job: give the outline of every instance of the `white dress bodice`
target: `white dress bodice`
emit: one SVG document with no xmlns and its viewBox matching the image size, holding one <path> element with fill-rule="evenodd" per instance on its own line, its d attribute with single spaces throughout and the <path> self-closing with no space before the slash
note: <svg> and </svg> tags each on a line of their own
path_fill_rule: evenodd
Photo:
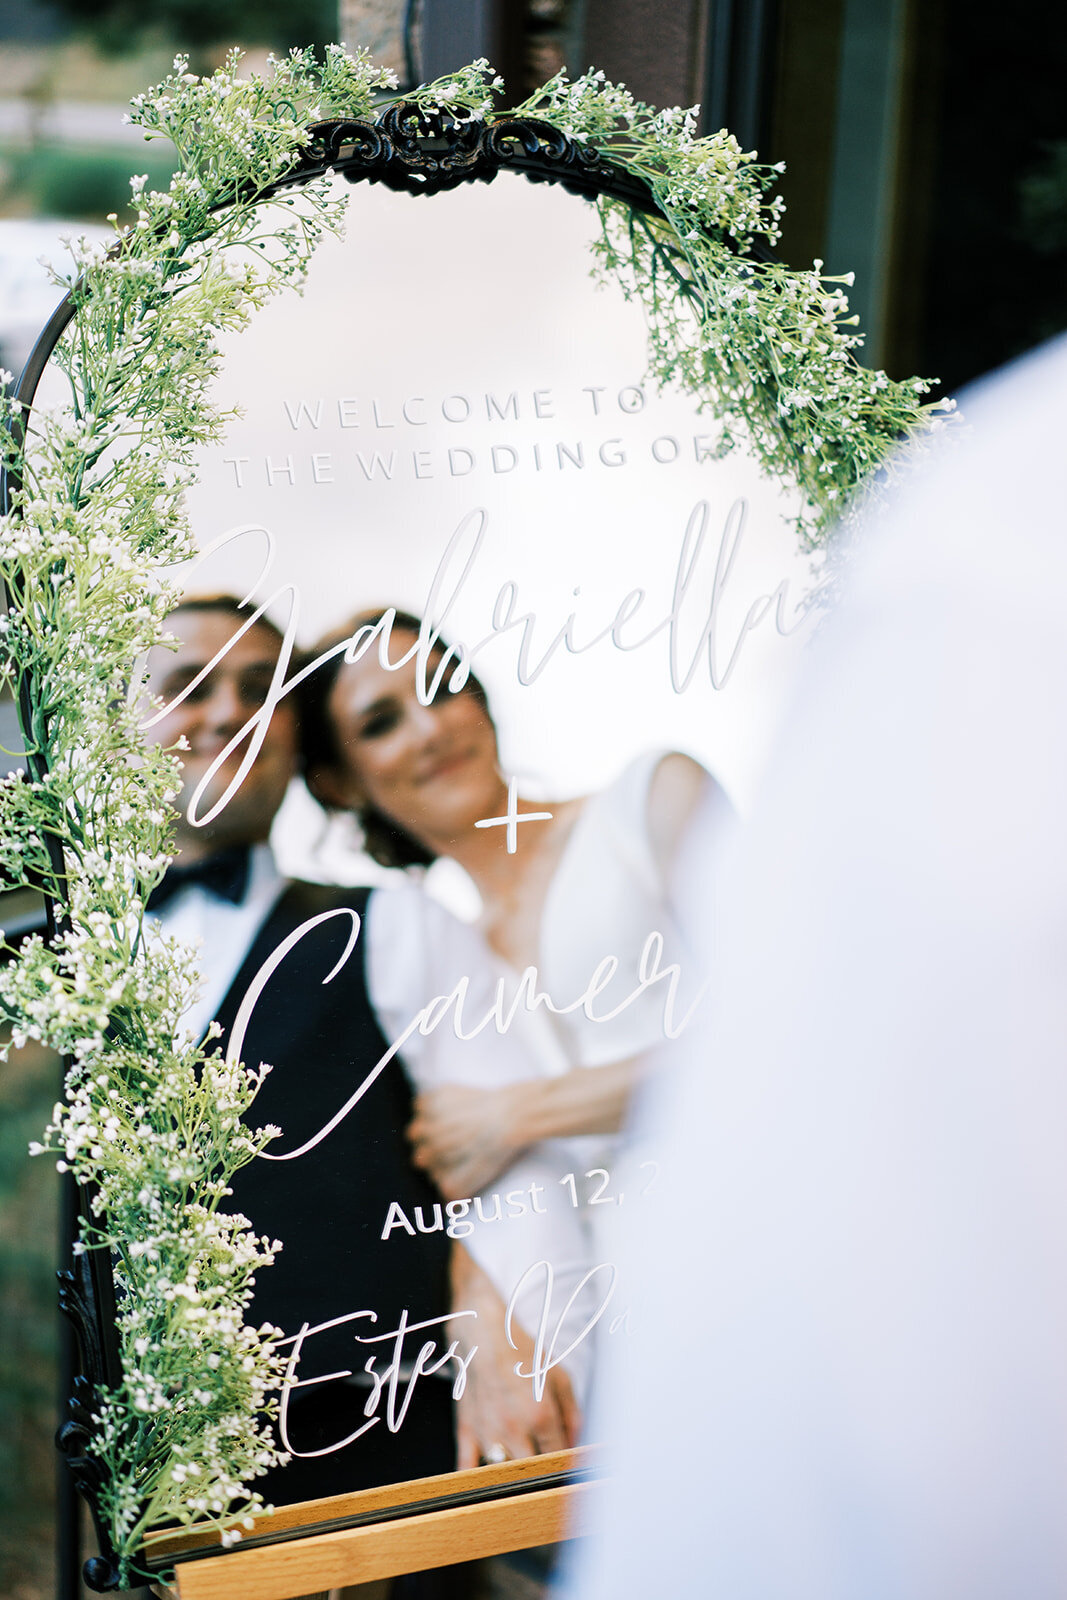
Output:
<svg viewBox="0 0 1067 1600">
<path fill-rule="evenodd" d="M 679 1001 L 684 988 L 685 951 L 668 899 L 667 888 L 651 848 L 648 823 L 650 786 L 664 752 L 648 752 L 632 761 L 611 785 L 586 800 L 568 839 L 544 902 L 540 939 L 540 974 L 546 991 L 558 1005 L 568 1005 L 588 990 L 592 977 L 609 957 L 618 963 L 610 979 L 587 1005 L 551 1017 L 562 1050 L 546 1066 L 555 1071 L 576 1066 L 597 1066 L 642 1055 L 663 1041 L 669 977 L 648 979 L 674 962 L 680 966 Z"/>
<path fill-rule="evenodd" d="M 664 752 L 649 752 L 632 761 L 612 784 L 583 803 L 549 885 L 543 907 L 535 987 L 550 1003 L 510 1007 L 524 980 L 481 943 L 478 1002 L 463 1018 L 468 1026 L 485 1014 L 487 992 L 497 984 L 509 1019 L 504 1033 L 493 1022 L 467 1044 L 456 1039 L 450 1020 L 424 1037 L 417 1033 L 407 1039 L 402 1057 L 419 1089 L 450 1083 L 492 1087 L 540 1073 L 554 1075 L 643 1056 L 664 1042 L 665 1027 L 680 1020 L 695 997 L 696 986 L 649 838 L 649 790 Z M 620 1160 L 618 1136 L 601 1134 L 545 1141 L 527 1150 L 489 1187 L 488 1196 L 521 1192 L 536 1184 L 546 1212 L 478 1227 L 464 1242 L 506 1298 L 533 1261 L 552 1259 L 556 1274 L 552 1321 L 563 1311 L 559 1348 L 564 1348 L 594 1314 L 606 1280 L 602 1272 L 566 1311 L 567 1298 L 590 1268 L 616 1259 L 614 1228 L 621 1219 L 616 1197 L 627 1188 L 636 1199 L 649 1176 L 638 1158 Z M 389 910 L 390 937 L 372 936 L 369 953 L 372 983 L 395 1031 L 435 994 L 447 994 L 471 967 L 476 931 L 467 927 L 457 940 L 455 925 L 413 882 L 400 890 L 371 898 L 371 926 Z M 566 1362 L 580 1398 L 587 1392 L 593 1349 L 586 1338 Z M 515 1307 L 520 1320 L 531 1330 L 543 1305 L 543 1281 L 536 1277 Z M 435 989 L 414 991 L 415 973 L 425 982 L 432 972 Z M 625 1287 L 619 1284 L 613 1304 L 624 1310 Z"/>
</svg>

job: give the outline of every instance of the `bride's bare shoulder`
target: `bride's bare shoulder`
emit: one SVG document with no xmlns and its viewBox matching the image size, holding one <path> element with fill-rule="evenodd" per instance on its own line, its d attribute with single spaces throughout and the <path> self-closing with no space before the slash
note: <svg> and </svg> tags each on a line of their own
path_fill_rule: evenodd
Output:
<svg viewBox="0 0 1067 1600">
<path fill-rule="evenodd" d="M 691 757 L 680 752 L 669 752 L 658 761 L 649 785 L 647 807 L 648 836 L 654 859 L 665 876 L 673 865 L 679 839 L 700 801 L 717 786 L 714 779 L 701 764 Z"/>
</svg>

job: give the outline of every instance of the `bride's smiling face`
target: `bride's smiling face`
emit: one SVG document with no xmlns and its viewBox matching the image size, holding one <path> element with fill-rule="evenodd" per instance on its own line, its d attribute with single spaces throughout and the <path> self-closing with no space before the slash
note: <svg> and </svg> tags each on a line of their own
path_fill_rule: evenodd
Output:
<svg viewBox="0 0 1067 1600">
<path fill-rule="evenodd" d="M 481 696 L 469 689 L 453 694 L 447 689 L 448 672 L 430 705 L 423 704 L 417 695 L 415 657 L 396 669 L 383 667 L 374 651 L 342 669 L 328 699 L 328 714 L 337 739 L 338 764 L 317 775 L 318 784 L 333 803 L 352 808 L 370 804 L 437 853 L 446 853 L 476 821 L 498 811 L 505 786 L 498 769 L 496 731 Z M 396 631 L 392 639 L 406 651 L 415 641 L 414 636 Z"/>
</svg>

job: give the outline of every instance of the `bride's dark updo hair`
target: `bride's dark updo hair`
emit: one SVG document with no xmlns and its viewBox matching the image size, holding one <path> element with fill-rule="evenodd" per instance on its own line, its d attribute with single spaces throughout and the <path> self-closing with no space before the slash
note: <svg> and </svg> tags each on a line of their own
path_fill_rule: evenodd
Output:
<svg viewBox="0 0 1067 1600">
<path fill-rule="evenodd" d="M 343 764 L 343 752 L 329 712 L 329 702 L 345 662 L 344 651 L 338 649 L 297 687 L 302 748 L 306 781 L 313 796 L 330 812 L 344 811 L 317 788 L 314 775 L 317 768 L 337 768 Z M 389 868 L 430 865 L 436 856 L 420 841 L 369 802 L 351 809 L 362 833 L 363 848 L 377 864 Z M 358 631 L 378 626 L 388 614 L 392 616 L 390 631 L 420 635 L 422 620 L 408 612 L 383 607 L 362 611 L 318 641 L 306 655 L 312 661 L 353 638 Z M 456 692 L 473 696 L 490 716 L 485 688 L 473 674 L 469 674 L 462 690 Z M 449 648 L 447 642 L 440 639 L 433 652 L 435 660 Z"/>
</svg>

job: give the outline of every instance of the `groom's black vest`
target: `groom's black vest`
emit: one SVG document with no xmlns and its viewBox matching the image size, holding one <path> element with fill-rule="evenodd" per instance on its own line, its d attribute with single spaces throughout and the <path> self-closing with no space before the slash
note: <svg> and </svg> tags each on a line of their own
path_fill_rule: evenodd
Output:
<svg viewBox="0 0 1067 1600">
<path fill-rule="evenodd" d="M 357 1311 L 375 1311 L 376 1325 L 366 1317 L 306 1340 L 298 1374 L 306 1378 L 347 1368 L 359 1374 L 369 1355 L 377 1351 L 379 1371 L 390 1361 L 389 1345 L 358 1345 L 352 1335 L 394 1330 L 404 1310 L 412 1323 L 447 1313 L 449 1241 L 442 1230 L 410 1237 L 401 1227 L 380 1238 L 392 1202 L 398 1201 L 410 1219 L 418 1206 L 431 1227 L 440 1198 L 428 1180 L 412 1166 L 404 1131 L 412 1116 L 412 1093 L 398 1057 L 393 1058 L 345 1118 L 308 1153 L 291 1161 L 255 1160 L 234 1177 L 232 1206 L 249 1217 L 256 1232 L 284 1242 L 274 1264 L 258 1274 L 250 1321 L 277 1323 L 286 1334 Z M 245 1119 L 252 1128 L 273 1122 L 284 1131 L 267 1148 L 272 1153 L 296 1149 L 325 1127 L 389 1048 L 367 1000 L 362 934 L 344 967 L 325 984 L 352 931 L 351 917 L 336 915 L 300 939 L 269 980 L 253 1011 L 240 1055 L 249 1067 L 268 1061 L 273 1066 Z M 265 961 L 289 934 L 317 914 L 349 907 L 362 917 L 370 891 L 294 883 L 287 888 L 256 938 L 218 1014 L 226 1045 L 241 1000 Z M 362 1404 L 368 1390 L 332 1384 L 295 1392 L 303 1402 Z M 359 1442 L 372 1457 L 383 1443 L 384 1423 Z M 398 1477 L 448 1469 L 447 1462 L 398 1470 Z M 414 1357 L 425 1334 L 407 1339 Z M 443 1325 L 429 1335 L 448 1343 Z"/>
</svg>

